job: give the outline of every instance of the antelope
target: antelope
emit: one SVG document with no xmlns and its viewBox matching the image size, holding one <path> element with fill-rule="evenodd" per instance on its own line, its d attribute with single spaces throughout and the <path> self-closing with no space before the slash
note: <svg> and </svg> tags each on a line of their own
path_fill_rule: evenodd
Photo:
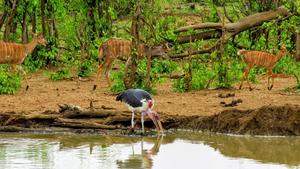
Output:
<svg viewBox="0 0 300 169">
<path fill-rule="evenodd" d="M 280 48 L 280 51 L 275 55 L 268 53 L 260 51 L 248 51 L 243 49 L 238 51 L 237 54 L 242 56 L 244 61 L 247 65 L 247 66 L 243 74 L 243 78 L 241 83 L 239 87 L 239 89 L 241 89 L 244 81 L 246 79 L 249 86 L 249 90 L 251 91 L 252 89 L 250 83 L 248 79 L 248 75 L 250 71 L 254 66 L 266 68 L 267 69 L 268 79 L 268 90 L 270 90 L 273 88 L 274 78 L 272 70 L 275 65 L 287 52 L 287 50 L 285 46 L 283 44 Z M 270 86 L 270 79 L 272 80 Z"/>
<path fill-rule="evenodd" d="M 99 61 L 103 62 L 99 64 L 97 73 L 96 82 L 97 82 L 102 69 L 104 66 L 104 73 L 109 86 L 110 88 L 111 84 L 109 77 L 109 72 L 115 59 L 124 60 L 128 60 L 129 56 L 130 58 L 131 52 L 132 42 L 128 40 L 114 38 L 110 38 L 101 45 L 99 46 L 98 51 Z M 163 46 L 164 45 L 154 46 L 154 47 L 150 49 L 150 47 L 142 43 L 141 45 L 140 43 L 137 50 L 138 54 L 138 58 L 142 58 L 145 56 L 164 56 L 165 54 L 165 50 Z M 93 90 L 94 89 L 95 90 L 97 86 L 95 83 Z"/>
<path fill-rule="evenodd" d="M 33 37 L 32 41 L 26 44 L 11 43 L 5 42 L 0 42 L 0 64 L 10 64 L 12 67 L 13 72 L 15 69 L 16 64 L 22 72 L 23 72 L 26 83 L 26 89 L 27 91 L 29 87 L 28 82 L 28 80 L 26 76 L 26 73 L 21 65 L 25 59 L 25 57 L 33 51 L 38 44 L 45 46 L 47 41 L 44 38 L 42 34 L 34 34 Z"/>
</svg>

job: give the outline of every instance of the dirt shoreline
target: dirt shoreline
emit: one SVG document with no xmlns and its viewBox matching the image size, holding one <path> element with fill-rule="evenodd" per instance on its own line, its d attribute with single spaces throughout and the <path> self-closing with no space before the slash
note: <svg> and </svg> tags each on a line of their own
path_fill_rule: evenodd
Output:
<svg viewBox="0 0 300 169">
<path fill-rule="evenodd" d="M 213 132 L 230 134 L 249 135 L 282 136 L 300 136 L 300 106 L 296 105 L 286 105 L 284 106 L 264 106 L 258 109 L 247 110 L 229 109 L 215 115 L 209 116 L 171 116 L 161 113 L 161 120 L 163 125 L 166 130 L 175 129 L 182 129 Z M 131 113 L 127 111 L 121 112 L 116 110 L 101 108 L 94 109 L 86 108 L 86 109 L 73 105 L 61 104 L 58 112 L 48 111 L 38 114 L 25 114 L 13 112 L 0 113 L 0 132 L 63 132 L 86 133 L 97 133 L 103 135 L 111 134 L 112 135 L 129 135 L 134 134 L 139 135 L 140 123 L 138 114 L 136 118 L 136 128 L 138 132 L 133 133 L 130 129 Z M 145 126 L 149 134 L 155 134 L 153 130 L 151 131 L 154 127 L 150 119 L 146 117 Z"/>
<path fill-rule="evenodd" d="M 246 88 L 239 90 L 234 89 L 228 90 L 214 90 L 210 89 L 198 91 L 193 91 L 185 93 L 179 93 L 172 91 L 170 80 L 156 86 L 157 94 L 153 96 L 155 100 L 155 105 L 154 109 L 161 115 L 162 121 L 165 129 L 181 129 L 196 130 L 236 134 L 263 135 L 300 135 L 300 93 L 292 91 L 288 92 L 283 90 L 295 86 L 295 79 L 291 78 L 276 78 L 273 90 L 269 91 L 266 88 L 266 78 L 262 77 L 258 77 L 260 83 L 254 85 L 256 90 L 250 91 Z M 96 91 L 92 90 L 94 83 L 93 78 L 81 80 L 77 79 L 53 82 L 48 79 L 44 72 L 31 74 L 29 81 L 30 85 L 30 89 L 26 92 L 24 86 L 16 95 L 0 95 L 0 131 L 13 132 L 40 132 L 63 131 L 101 133 L 115 133 L 128 134 L 128 128 L 130 125 L 131 113 L 127 112 L 127 108 L 124 104 L 115 101 L 115 95 L 108 90 L 104 77 L 100 82 Z M 70 114 L 63 112 L 58 106 L 59 104 L 74 105 L 78 106 L 86 110 L 90 106 L 91 100 L 96 111 L 77 115 L 76 111 Z M 147 118 L 145 124 L 148 130 L 154 127 L 150 120 Z M 137 115 L 136 119 L 138 122 L 139 118 Z"/>
</svg>

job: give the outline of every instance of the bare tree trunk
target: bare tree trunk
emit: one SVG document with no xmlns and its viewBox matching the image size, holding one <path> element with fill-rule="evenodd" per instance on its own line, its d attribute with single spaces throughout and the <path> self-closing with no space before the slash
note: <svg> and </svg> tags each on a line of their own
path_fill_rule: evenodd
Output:
<svg viewBox="0 0 300 169">
<path fill-rule="evenodd" d="M 17 13 L 17 8 L 18 0 L 14 0 L 12 6 L 12 12 L 8 19 L 5 27 L 4 36 L 4 41 L 8 41 L 9 39 L 9 34 L 10 34 L 12 29 L 14 25 L 13 26 L 13 21 Z"/>
<path fill-rule="evenodd" d="M 96 34 L 95 33 L 97 32 L 95 16 L 94 15 L 94 11 L 96 7 L 96 1 L 92 0 L 86 0 L 87 10 L 87 25 L 89 30 L 88 31 L 90 35 L 88 40 L 90 41 L 94 41 L 96 37 Z"/>
<path fill-rule="evenodd" d="M 45 37 L 47 32 L 46 27 L 46 18 L 45 14 L 46 6 L 45 8 L 46 4 L 46 1 L 48 0 L 41 0 L 41 10 L 40 8 L 41 12 L 40 10 L 41 14 L 41 17 L 42 31 L 44 37 Z"/>
<path fill-rule="evenodd" d="M 1 14 L 0 19 L 0 31 L 5 21 L 7 16 L 7 12 L 5 11 Z"/>
<path fill-rule="evenodd" d="M 78 40 L 80 44 L 80 70 L 82 66 L 81 66 L 85 57 L 86 51 L 86 43 L 84 35 L 84 29 L 85 25 L 82 23 L 77 27 L 76 31 L 76 35 Z"/>
<path fill-rule="evenodd" d="M 47 22 L 46 21 L 48 28 L 48 32 L 49 36 L 53 37 L 54 35 L 54 29 L 52 24 L 53 22 L 53 9 L 51 4 L 47 3 L 46 7 L 47 9 L 47 14 L 46 18 Z"/>
<path fill-rule="evenodd" d="M 150 47 L 150 52 L 148 53 L 151 53 L 147 55 L 147 66 L 146 79 L 146 83 L 145 83 L 147 88 L 150 89 L 151 87 L 151 66 L 152 68 L 151 63 L 151 54 L 152 52 Z"/>
<path fill-rule="evenodd" d="M 27 10 L 28 2 L 25 2 L 25 3 L 22 19 L 22 42 L 23 44 L 28 43 L 28 38 L 27 23 L 26 19 L 27 17 Z"/>
<path fill-rule="evenodd" d="M 58 38 L 58 30 L 56 29 L 55 16 L 53 8 L 53 5 L 51 4 L 47 4 L 47 8 L 48 16 L 47 15 L 48 24 L 47 24 L 49 28 L 48 30 L 50 35 L 51 36 L 55 36 L 53 37 Z"/>
<path fill-rule="evenodd" d="M 133 38 L 132 40 L 131 59 L 128 60 L 128 64 L 126 64 L 126 69 L 124 77 L 124 83 L 126 88 L 132 88 L 134 84 L 137 67 L 138 49 L 140 39 L 139 34 L 139 24 L 141 12 L 140 1 L 138 0 L 133 18 L 132 19 L 132 24 L 131 31 Z M 128 74 L 128 67 L 130 67 L 130 74 Z"/>
<path fill-rule="evenodd" d="M 100 20 L 101 18 L 104 14 L 103 6 L 103 2 L 99 0 L 98 3 L 98 16 Z"/>
<path fill-rule="evenodd" d="M 110 35 L 112 32 L 111 30 L 112 26 L 112 18 L 109 12 L 110 3 L 113 3 L 109 1 L 111 0 L 106 0 L 106 20 L 109 24 L 108 23 L 108 28 Z"/>
<path fill-rule="evenodd" d="M 36 7 L 33 7 L 32 13 L 31 16 L 32 32 L 32 33 L 36 33 Z"/>
<path fill-rule="evenodd" d="M 101 19 L 104 15 L 104 8 L 103 1 L 101 1 L 99 0 L 98 3 L 98 10 L 97 8 L 98 14 L 98 19 Z M 98 31 L 98 36 L 101 37 L 104 35 L 103 32 L 102 28 L 101 30 L 100 28 Z"/>
<path fill-rule="evenodd" d="M 4 0 L 4 3 L 5 7 L 3 12 L 0 17 L 0 31 L 6 19 L 7 15 L 8 0 Z"/>
<path fill-rule="evenodd" d="M 300 33 L 297 33 L 296 36 L 296 61 L 300 61 Z"/>
<path fill-rule="evenodd" d="M 57 38 L 58 38 L 59 34 L 57 29 L 56 26 L 56 21 L 54 17 L 54 16 L 53 14 L 52 25 L 54 33 L 54 37 Z"/>
</svg>

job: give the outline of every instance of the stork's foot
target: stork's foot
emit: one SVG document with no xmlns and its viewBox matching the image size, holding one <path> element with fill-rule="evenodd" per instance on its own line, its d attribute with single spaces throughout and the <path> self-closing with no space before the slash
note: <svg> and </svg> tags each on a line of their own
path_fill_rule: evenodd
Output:
<svg viewBox="0 0 300 169">
<path fill-rule="evenodd" d="M 29 88 L 29 85 L 26 86 L 26 92 Z"/>
<path fill-rule="evenodd" d="M 239 90 L 243 89 L 242 88 L 241 84 L 239 87 Z"/>
<path fill-rule="evenodd" d="M 136 134 L 135 129 L 131 127 L 130 126 L 128 134 L 131 135 L 132 135 Z"/>
</svg>

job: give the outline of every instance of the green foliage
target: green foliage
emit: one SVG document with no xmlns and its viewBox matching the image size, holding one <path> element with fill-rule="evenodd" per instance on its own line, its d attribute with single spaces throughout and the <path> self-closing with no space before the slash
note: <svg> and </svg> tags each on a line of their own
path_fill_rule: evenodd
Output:
<svg viewBox="0 0 300 169">
<path fill-rule="evenodd" d="M 183 76 L 183 78 L 181 78 L 174 80 L 174 81 L 172 86 L 175 91 L 180 92 L 184 92 L 188 91 L 188 85 L 186 80 Z"/>
<path fill-rule="evenodd" d="M 136 74 L 136 80 L 134 86 L 136 88 L 141 88 L 146 90 L 152 93 L 155 92 L 153 88 L 160 80 L 160 78 L 156 75 L 161 74 L 170 74 L 175 70 L 177 66 L 174 62 L 166 60 L 160 60 L 154 59 L 152 62 L 151 74 L 150 76 L 151 86 L 147 86 L 146 81 L 147 63 L 147 59 L 142 59 L 144 60 L 140 60 Z M 123 63 L 118 71 L 113 72 L 111 78 L 113 82 L 113 84 L 111 88 L 111 91 L 115 92 L 119 92 L 124 90 L 125 89 L 124 82 L 123 83 L 125 65 Z"/>
<path fill-rule="evenodd" d="M 94 67 L 92 63 L 90 62 L 92 61 L 86 60 L 84 61 L 83 62 L 83 63 L 79 65 L 78 72 L 78 76 L 81 77 L 88 77 L 93 73 Z"/>
<path fill-rule="evenodd" d="M 177 68 L 177 64 L 174 62 L 167 60 L 159 60 L 155 59 L 153 62 L 152 69 L 152 73 L 157 74 L 170 74 Z M 147 65 L 143 65 L 145 66 Z M 147 67 L 143 67 L 145 68 Z"/>
<path fill-rule="evenodd" d="M 122 65 L 122 67 L 117 71 L 112 73 L 112 74 L 111 78 L 113 83 L 112 82 L 111 91 L 114 92 L 120 92 L 125 90 L 125 86 L 123 81 L 124 75 L 124 65 Z"/>
<path fill-rule="evenodd" d="M 292 74 L 296 73 L 296 71 L 300 71 L 296 69 L 298 69 L 297 64 L 295 61 L 295 59 L 289 56 L 285 57 L 284 57 L 278 62 L 273 70 L 274 73 Z"/>
<path fill-rule="evenodd" d="M 192 64 L 192 71 L 191 86 L 191 90 L 200 90 L 206 88 L 210 80 L 211 79 L 212 79 L 214 75 L 212 70 L 205 64 L 199 63 L 199 61 L 197 60 L 193 60 L 191 64 Z M 182 92 L 188 91 L 189 84 L 188 84 L 190 79 L 186 76 L 183 77 L 175 80 L 173 80 L 173 87 L 175 91 Z M 189 66 L 188 62 L 187 64 L 186 62 L 183 67 L 184 71 L 187 72 L 188 72 Z"/>
<path fill-rule="evenodd" d="M 47 45 L 47 47 L 42 47 L 38 46 L 37 49 L 37 51 L 30 55 L 25 58 L 24 63 L 25 70 L 34 71 L 35 71 L 46 66 L 55 65 L 57 65 L 59 62 L 57 58 L 58 49 L 54 43 L 55 39 L 52 38 L 52 42 L 50 39 Z"/>
<path fill-rule="evenodd" d="M 77 68 L 77 76 L 88 77 L 94 72 L 98 61 L 98 47 L 106 38 L 117 37 L 128 39 L 132 38 L 130 32 L 131 23 L 130 19 L 134 12 L 134 7 L 137 2 L 133 0 L 105 1 L 89 1 L 76 0 L 70 1 L 48 0 L 46 4 L 46 38 L 48 42 L 46 47 L 38 47 L 33 53 L 25 59 L 24 66 L 25 70 L 33 71 L 54 66 L 61 67 Z M 209 85 L 213 87 L 228 87 L 241 80 L 245 65 L 236 54 L 237 45 L 249 50 L 261 50 L 272 53 L 276 53 L 279 46 L 286 45 L 291 54 L 295 49 L 295 33 L 300 32 L 300 17 L 295 15 L 288 18 L 266 22 L 249 30 L 244 31 L 238 34 L 225 45 L 221 60 L 217 53 L 199 55 L 200 60 L 191 61 L 192 77 L 185 77 L 175 80 L 173 86 L 178 91 L 186 91 L 189 86 L 191 90 L 199 90 L 205 88 Z M 203 40 L 194 42 L 190 44 L 176 44 L 178 37 L 200 32 L 193 32 L 173 33 L 177 28 L 188 25 L 187 21 L 195 19 L 196 15 L 191 18 L 187 19 L 192 14 L 201 14 L 202 22 L 220 22 L 220 18 L 224 5 L 228 14 L 235 22 L 246 16 L 259 12 L 274 9 L 277 4 L 270 1 L 263 2 L 251 0 L 251 5 L 242 1 L 198 0 L 154 0 L 152 1 L 141 1 L 142 20 L 139 30 L 141 39 L 151 46 L 167 39 L 173 42 L 174 46 L 172 53 L 183 53 L 189 49 L 200 50 L 204 48 L 204 44 L 215 44 L 215 40 Z M 178 70 L 185 72 L 189 72 L 189 64 L 184 64 L 181 69 L 175 62 L 164 60 L 152 60 L 151 79 L 152 86 L 146 86 L 146 60 L 141 60 L 138 65 L 137 78 L 135 86 L 149 90 L 163 79 L 158 78 L 160 74 L 167 75 Z M 40 0 L 18 2 L 17 17 L 15 21 L 15 30 L 10 34 L 9 39 L 16 42 L 21 42 L 22 30 L 20 24 L 27 5 L 27 26 L 30 33 L 32 20 L 30 16 L 36 10 L 37 32 L 42 32 L 40 9 Z M 299 74 L 299 64 L 291 57 L 283 57 L 274 68 L 274 73 Z M 120 70 L 113 72 L 111 77 L 114 82 L 111 91 L 118 92 L 124 90 L 123 77 L 124 69 L 123 64 Z M 300 1 L 283 0 L 278 2 L 291 11 L 300 12 Z M 64 68 L 50 75 L 52 80 L 67 79 L 71 77 L 69 69 Z M 249 79 L 255 83 L 257 74 L 265 73 L 265 69 L 255 68 L 249 73 Z M 8 74 L 4 75 L 2 71 L 1 77 L 6 80 L 5 84 L 11 84 L 16 76 Z M 52 18 L 55 18 L 55 27 L 58 33 L 58 37 L 52 33 Z M 168 15 L 162 17 L 161 13 L 182 14 L 182 16 Z M 4 11 L 5 5 L 1 0 L 0 5 L 0 11 Z M 194 9 L 186 2 L 197 2 Z M 54 8 L 51 14 L 50 8 Z"/>
<path fill-rule="evenodd" d="M 219 16 L 218 15 L 218 11 L 216 6 L 212 3 L 208 3 L 208 5 L 210 9 L 210 15 L 208 17 L 208 21 L 213 22 L 219 22 L 220 20 Z"/>
<path fill-rule="evenodd" d="M 5 70 L 6 68 L 3 66 L 1 66 L 0 69 L 0 94 L 14 94 L 20 89 L 22 80 L 22 76 L 19 75 L 21 74 L 15 73 L 10 73 Z"/>
<path fill-rule="evenodd" d="M 71 74 L 69 69 L 68 68 L 65 68 L 61 69 L 56 72 L 51 74 L 50 79 L 54 81 L 63 80 L 67 80 L 71 78 Z"/>
</svg>

